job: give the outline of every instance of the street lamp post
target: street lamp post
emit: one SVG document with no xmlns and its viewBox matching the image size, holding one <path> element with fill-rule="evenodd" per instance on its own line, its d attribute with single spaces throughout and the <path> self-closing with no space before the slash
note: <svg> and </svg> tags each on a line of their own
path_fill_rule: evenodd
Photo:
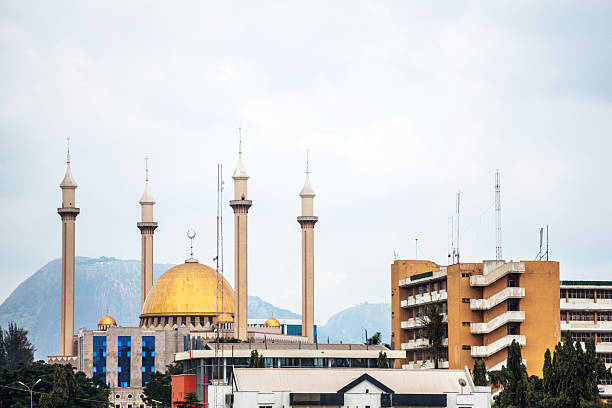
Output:
<svg viewBox="0 0 612 408">
<path fill-rule="evenodd" d="M 36 385 L 42 380 L 40 379 L 39 379 L 31 386 L 33 387 L 28 387 L 27 385 L 20 381 L 18 381 L 18 383 L 25 387 L 30 393 L 30 402 L 31 408 L 33 408 L 33 390 Z"/>
</svg>

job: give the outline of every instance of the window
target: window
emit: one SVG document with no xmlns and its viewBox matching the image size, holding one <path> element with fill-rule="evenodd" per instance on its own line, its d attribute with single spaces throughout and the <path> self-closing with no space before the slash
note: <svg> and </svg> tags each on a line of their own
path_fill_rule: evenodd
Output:
<svg viewBox="0 0 612 408">
<path fill-rule="evenodd" d="M 462 326 L 468 326 L 468 327 L 470 326 L 470 322 L 464 322 L 466 321 L 462 322 Z"/>
<path fill-rule="evenodd" d="M 95 377 L 100 379 L 100 381 L 106 382 L 106 336 L 93 336 L 93 356 L 92 360 L 93 370 Z"/>
<path fill-rule="evenodd" d="M 151 373 L 154 372 L 155 360 L 155 336 L 143 336 L 142 339 L 142 386 L 144 387 L 150 381 L 151 377 Z"/>
<path fill-rule="evenodd" d="M 597 298 L 600 299 L 612 299 L 612 290 L 608 289 L 599 289 L 597 292 Z"/>
<path fill-rule="evenodd" d="M 507 328 L 507 334 L 510 335 L 519 335 L 520 333 L 520 323 L 512 322 L 513 323 L 508 323 Z"/>
<path fill-rule="evenodd" d="M 468 278 L 470 277 L 470 273 L 466 273 L 464 272 L 462 273 L 461 274 L 462 278 Z"/>
<path fill-rule="evenodd" d="M 507 287 L 518 287 L 518 283 L 519 279 L 517 274 L 511 274 L 507 276 Z"/>
<path fill-rule="evenodd" d="M 594 312 L 578 311 L 572 311 L 570 312 L 569 313 L 569 320 L 572 321 L 589 321 L 593 322 L 594 320 Z"/>
<path fill-rule="evenodd" d="M 612 364 L 612 354 L 608 353 L 599 353 L 598 352 L 597 357 L 602 359 L 606 364 Z"/>
<path fill-rule="evenodd" d="M 462 303 L 470 303 L 470 298 L 462 298 Z"/>
<path fill-rule="evenodd" d="M 444 280 L 440 282 L 440 290 L 446 290 L 446 281 Z"/>
<path fill-rule="evenodd" d="M 601 333 L 597 333 L 597 342 L 600 343 L 612 343 L 612 332 L 599 332 Z"/>
<path fill-rule="evenodd" d="M 507 311 L 518 311 L 519 309 L 519 299 L 508 299 L 507 302 Z"/>
<path fill-rule="evenodd" d="M 598 311 L 597 314 L 598 321 L 608 321 L 612 320 L 612 312 L 608 311 Z"/>
<path fill-rule="evenodd" d="M 566 293 L 566 289 L 561 289 L 560 292 L 560 297 L 561 299 L 565 299 L 567 291 Z"/>
<path fill-rule="evenodd" d="M 130 387 L 130 374 L 131 352 L 131 336 L 118 336 L 118 351 L 117 366 L 118 378 L 117 382 L 119 383 L 121 387 Z"/>
<path fill-rule="evenodd" d="M 590 332 L 570 332 L 571 337 L 574 341 L 583 342 L 587 339 L 592 338 L 594 338 L 594 334 Z M 605 333 L 598 333 L 598 341 L 601 342 L 601 335 Z M 565 336 L 566 333 L 562 333 L 562 336 Z"/>
<path fill-rule="evenodd" d="M 577 299 L 593 299 L 594 297 L 594 293 L 593 289 L 568 289 L 568 298 Z"/>
<path fill-rule="evenodd" d="M 471 350 L 471 346 L 469 345 L 462 345 L 462 350 Z"/>
</svg>

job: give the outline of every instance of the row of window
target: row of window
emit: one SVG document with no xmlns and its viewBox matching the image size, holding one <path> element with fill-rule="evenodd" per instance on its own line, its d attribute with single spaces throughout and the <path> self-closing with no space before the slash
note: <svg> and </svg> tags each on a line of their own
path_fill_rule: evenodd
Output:
<svg viewBox="0 0 612 408">
<path fill-rule="evenodd" d="M 419 307 L 409 308 L 407 311 L 408 318 L 419 318 L 424 316 L 425 314 L 425 307 L 423 306 L 417 306 Z M 443 302 L 439 304 L 439 312 L 443 314 L 447 314 L 447 303 Z"/>
<path fill-rule="evenodd" d="M 117 341 L 117 383 L 121 387 L 130 387 L 131 347 L 131 336 L 118 336 Z M 151 377 L 151 373 L 155 372 L 155 336 L 143 336 L 141 353 L 142 357 L 142 387 L 146 386 Z M 107 369 L 106 365 L 107 351 L 107 341 L 105 336 L 93 336 L 93 349 L 92 353 L 93 359 L 93 374 L 99 376 L 105 383 Z"/>
<path fill-rule="evenodd" d="M 414 296 L 428 294 L 431 292 L 436 292 L 442 290 L 446 290 L 446 280 L 442 280 L 440 281 L 436 281 L 417 286 L 407 288 L 408 296 Z"/>
<path fill-rule="evenodd" d="M 570 332 L 571 337 L 575 341 L 583 342 L 590 338 L 596 339 L 596 343 L 612 343 L 612 332 Z M 565 336 L 566 332 L 562 332 L 562 336 Z"/>
<path fill-rule="evenodd" d="M 431 352 L 426 350 L 419 350 L 415 351 L 407 351 L 407 360 L 411 362 L 424 361 L 433 361 L 433 356 Z M 441 348 L 439 351 L 439 360 L 448 361 L 448 348 Z"/>
<path fill-rule="evenodd" d="M 560 296 L 562 300 L 566 298 L 571 299 L 595 299 L 595 291 L 596 293 L 596 299 L 612 299 L 612 290 L 608 289 L 568 289 L 562 288 L 560 291 Z"/>
<path fill-rule="evenodd" d="M 612 311 L 561 311 L 561 320 L 574 321 L 592 321 L 590 322 L 599 321 L 612 321 Z"/>
</svg>

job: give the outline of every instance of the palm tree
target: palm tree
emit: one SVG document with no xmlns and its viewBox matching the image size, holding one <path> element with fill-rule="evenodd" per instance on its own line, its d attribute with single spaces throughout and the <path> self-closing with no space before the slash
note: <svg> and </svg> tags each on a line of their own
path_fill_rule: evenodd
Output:
<svg viewBox="0 0 612 408">
<path fill-rule="evenodd" d="M 433 354 L 434 362 L 434 368 L 439 369 L 439 354 L 443 341 L 446 336 L 445 326 L 443 322 L 443 316 L 440 312 L 439 305 L 435 304 L 425 306 L 424 315 L 418 318 L 419 325 L 420 325 L 426 339 L 428 339 L 429 344 L 426 348 Z"/>
</svg>

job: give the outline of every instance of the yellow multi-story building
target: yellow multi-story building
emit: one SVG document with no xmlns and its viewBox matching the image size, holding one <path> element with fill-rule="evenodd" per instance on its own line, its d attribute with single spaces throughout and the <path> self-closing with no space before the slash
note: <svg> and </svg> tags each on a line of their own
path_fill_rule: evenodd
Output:
<svg viewBox="0 0 612 408">
<path fill-rule="evenodd" d="M 483 358 L 488 369 L 500 369 L 507 359 L 507 349 L 514 339 L 522 346 L 522 354 L 529 374 L 541 375 L 545 350 L 553 348 L 561 339 L 559 290 L 560 292 L 559 263 L 550 261 L 522 261 L 518 262 L 486 261 L 479 263 L 461 263 L 445 266 L 423 260 L 396 260 L 391 267 L 392 295 L 392 348 L 407 350 L 407 359 L 396 361 L 396 367 L 411 368 L 433 366 L 432 356 L 427 350 L 428 341 L 420 328 L 420 320 L 428 304 L 437 303 L 444 318 L 447 336 L 440 354 L 439 367 L 455 369 L 473 366 L 474 359 Z"/>
</svg>

